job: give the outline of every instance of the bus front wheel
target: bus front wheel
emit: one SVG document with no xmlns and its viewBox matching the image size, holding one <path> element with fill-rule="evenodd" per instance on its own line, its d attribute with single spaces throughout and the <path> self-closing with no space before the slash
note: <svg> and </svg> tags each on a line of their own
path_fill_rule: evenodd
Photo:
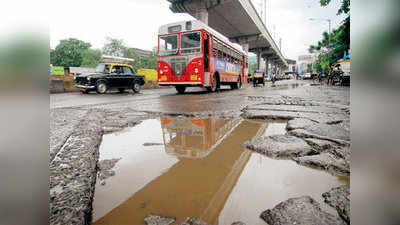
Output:
<svg viewBox="0 0 400 225">
<path fill-rule="evenodd" d="M 183 94 L 185 92 L 186 88 L 185 86 L 177 86 L 175 87 L 177 92 L 179 93 L 177 94 Z"/>
<path fill-rule="evenodd" d="M 218 85 L 217 76 L 215 75 L 214 74 L 211 86 L 212 87 L 208 87 L 207 90 L 211 92 L 216 92 L 218 89 Z"/>
</svg>

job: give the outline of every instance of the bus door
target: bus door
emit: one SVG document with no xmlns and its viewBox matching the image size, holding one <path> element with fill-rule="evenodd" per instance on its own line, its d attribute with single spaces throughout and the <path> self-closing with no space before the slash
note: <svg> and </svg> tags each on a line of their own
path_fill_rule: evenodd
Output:
<svg viewBox="0 0 400 225">
<path fill-rule="evenodd" d="M 210 37 L 205 31 L 204 33 L 203 43 L 204 49 L 204 72 L 209 72 L 210 56 Z"/>
</svg>

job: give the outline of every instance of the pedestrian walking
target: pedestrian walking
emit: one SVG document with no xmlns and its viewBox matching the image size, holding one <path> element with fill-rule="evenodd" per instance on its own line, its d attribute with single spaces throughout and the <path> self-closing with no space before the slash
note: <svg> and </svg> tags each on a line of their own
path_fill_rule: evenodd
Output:
<svg viewBox="0 0 400 225">
<path fill-rule="evenodd" d="M 323 71 L 322 67 L 319 67 L 318 80 L 320 84 L 322 81 L 322 75 Z"/>
</svg>

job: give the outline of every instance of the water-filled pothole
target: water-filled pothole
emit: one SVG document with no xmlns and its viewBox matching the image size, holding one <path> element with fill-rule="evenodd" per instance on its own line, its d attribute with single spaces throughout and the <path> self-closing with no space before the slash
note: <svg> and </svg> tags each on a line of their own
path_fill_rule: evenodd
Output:
<svg viewBox="0 0 400 225">
<path fill-rule="evenodd" d="M 145 217 L 151 213 L 178 218 L 175 224 L 179 224 L 187 217 L 198 217 L 211 224 L 231 224 L 236 221 L 242 221 L 248 224 L 266 224 L 259 217 L 261 212 L 289 198 L 309 195 L 322 203 L 321 193 L 346 182 L 323 171 L 301 166 L 290 160 L 275 160 L 243 148 L 242 143 L 253 138 L 264 135 L 285 134 L 286 121 L 277 121 L 269 122 L 244 120 L 240 118 L 234 119 L 170 117 L 165 118 L 146 120 L 135 127 L 118 132 L 104 135 L 100 150 L 100 160 L 121 158 L 114 167 L 115 175 L 105 179 L 105 186 L 97 182 L 93 206 L 94 210 L 93 218 L 94 224 L 142 224 Z"/>
</svg>

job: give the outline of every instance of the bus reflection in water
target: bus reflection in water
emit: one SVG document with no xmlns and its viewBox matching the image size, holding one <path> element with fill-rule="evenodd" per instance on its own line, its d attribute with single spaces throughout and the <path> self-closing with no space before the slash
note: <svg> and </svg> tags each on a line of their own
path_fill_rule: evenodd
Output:
<svg viewBox="0 0 400 225">
<path fill-rule="evenodd" d="M 161 122 L 162 130 L 165 149 L 167 153 L 178 157 L 191 158 L 203 158 L 210 154 L 234 129 L 237 126 L 243 121 L 240 118 L 236 119 L 206 118 L 197 119 L 193 118 L 177 117 L 162 117 Z"/>
</svg>

